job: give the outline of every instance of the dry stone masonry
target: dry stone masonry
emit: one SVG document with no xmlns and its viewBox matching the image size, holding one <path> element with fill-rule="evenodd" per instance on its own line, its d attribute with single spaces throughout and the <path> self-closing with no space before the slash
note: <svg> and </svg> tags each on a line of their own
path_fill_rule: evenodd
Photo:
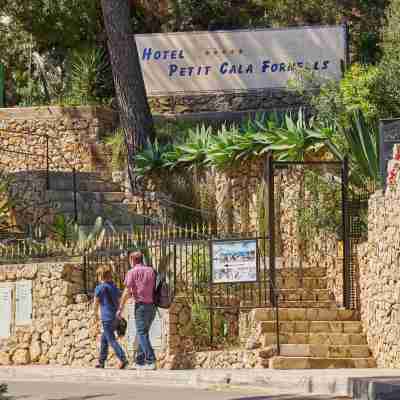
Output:
<svg viewBox="0 0 400 400">
<path fill-rule="evenodd" d="M 397 144 L 394 149 L 394 160 L 389 163 L 389 169 L 395 169 L 396 174 L 389 174 L 388 188 L 385 193 L 378 192 L 373 195 L 369 202 L 368 225 L 368 241 L 360 245 L 358 249 L 359 262 L 361 313 L 364 328 L 367 333 L 368 342 L 377 361 L 378 367 L 387 368 L 400 368 L 400 347 L 399 343 L 400 333 L 400 203 L 400 177 L 397 173 L 399 166 L 398 156 L 400 148 Z"/>
<path fill-rule="evenodd" d="M 50 171 L 70 171 L 72 165 L 78 171 L 92 172 L 104 155 L 105 147 L 96 143 L 103 133 L 110 131 L 115 127 L 116 117 L 115 113 L 106 108 L 90 107 L 67 108 L 59 107 L 37 107 L 35 108 L 6 108 L 0 109 L 0 141 L 2 150 L 0 154 L 0 164 L 6 166 L 8 172 L 32 170 L 45 170 L 47 161 L 47 141 L 45 135 L 49 136 L 48 148 L 49 166 Z"/>
</svg>

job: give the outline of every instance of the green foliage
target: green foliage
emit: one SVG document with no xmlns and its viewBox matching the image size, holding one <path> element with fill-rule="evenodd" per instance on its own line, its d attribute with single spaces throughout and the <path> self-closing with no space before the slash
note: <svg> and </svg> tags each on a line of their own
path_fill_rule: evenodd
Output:
<svg viewBox="0 0 400 400">
<path fill-rule="evenodd" d="M 162 170 L 166 167 L 167 162 L 166 155 L 170 153 L 171 145 L 160 145 L 157 140 L 153 143 L 149 142 L 144 150 L 136 154 L 135 159 L 135 171 L 139 176 L 143 176 L 150 173 L 156 173 Z"/>
<path fill-rule="evenodd" d="M 400 113 L 400 77 L 398 72 L 400 67 L 400 4 L 400 0 L 392 0 L 386 14 L 387 20 L 387 24 L 384 29 L 382 47 L 383 55 L 382 60 L 379 64 L 379 74 L 374 87 L 374 91 L 379 107 L 379 116 L 382 118 L 399 117 Z"/>
<path fill-rule="evenodd" d="M 192 280 L 194 287 L 198 293 L 200 293 L 206 297 L 208 290 L 208 286 L 211 278 L 210 271 L 210 257 L 208 244 L 204 246 L 198 246 L 193 252 L 191 259 L 191 268 Z"/>
<path fill-rule="evenodd" d="M 98 104 L 102 102 L 106 96 L 111 94 L 110 82 L 112 82 L 111 67 L 105 53 L 102 49 L 94 48 L 95 49 L 86 50 L 73 53 L 71 60 L 69 89 L 66 101 L 68 104 L 79 105 Z"/>
<path fill-rule="evenodd" d="M 338 231 L 338 227 L 342 226 L 341 189 L 339 182 L 330 181 L 330 175 L 322 174 L 321 171 L 309 169 L 305 171 L 304 180 L 304 196 L 296 206 L 297 214 L 297 223 L 299 237 L 303 240 L 312 240 L 319 235 L 322 231 L 336 234 L 340 241 L 342 232 Z M 303 207 L 306 202 L 307 206 Z"/>
<path fill-rule="evenodd" d="M 82 254 L 93 251 L 101 246 L 106 232 L 105 226 L 106 224 L 102 218 L 103 217 L 97 217 L 95 223 L 92 228 L 88 231 L 64 216 L 62 215 L 56 217 L 53 225 L 49 227 L 50 232 L 52 235 L 51 241 L 52 241 L 67 253 L 76 254 Z"/>
<path fill-rule="evenodd" d="M 74 233 L 74 221 L 64 215 L 60 214 L 55 216 L 53 224 L 49 226 L 49 232 L 50 234 L 56 242 L 59 242 L 65 245 L 73 239 Z"/>
<path fill-rule="evenodd" d="M 356 110 L 360 109 L 367 120 L 373 121 L 378 118 L 378 106 L 375 101 L 377 100 L 374 96 L 374 89 L 379 73 L 379 68 L 374 66 L 363 66 L 355 63 L 346 73 L 344 78 L 340 83 L 340 90 L 345 108 L 347 113 L 351 113 Z"/>
<path fill-rule="evenodd" d="M 349 126 L 342 129 L 348 143 L 350 150 L 350 154 L 354 168 L 352 170 L 352 176 L 355 183 L 358 181 L 362 181 L 366 178 L 381 185 L 381 176 L 379 166 L 379 139 L 377 127 L 373 124 L 367 122 L 362 112 L 357 109 L 352 115 Z"/>
<path fill-rule="evenodd" d="M 334 135 L 334 129 L 330 127 L 318 127 L 313 120 L 307 120 L 302 109 L 297 115 L 287 114 L 279 116 L 275 113 L 259 115 L 255 121 L 244 122 L 241 126 L 233 125 L 229 126 L 223 125 L 214 136 L 210 127 L 198 127 L 196 131 L 192 131 L 186 143 L 167 147 L 161 146 L 157 143 L 149 144 L 146 149 L 136 156 L 136 166 L 138 175 L 144 175 L 168 168 L 172 170 L 177 170 L 184 166 L 185 168 L 211 166 L 221 169 L 230 168 L 236 163 L 258 157 L 269 151 L 274 151 L 276 158 L 283 160 L 303 160 L 306 154 L 316 152 L 324 146 L 326 141 Z"/>
<path fill-rule="evenodd" d="M 72 48 L 78 48 L 86 43 L 95 43 L 96 37 L 101 28 L 101 15 L 99 2 L 88 0 L 23 0 L 19 1 L 11 0 L 0 0 L 0 9 L 2 15 L 6 15 L 12 18 L 20 24 L 24 31 L 32 35 L 39 45 L 40 49 L 49 49 L 53 47 Z"/>
<path fill-rule="evenodd" d="M 106 139 L 106 144 L 110 145 L 112 149 L 112 166 L 114 170 L 122 170 L 126 166 L 127 158 L 127 150 L 125 140 L 125 135 L 123 129 L 118 129 L 114 134 Z"/>
<path fill-rule="evenodd" d="M 187 166 L 190 168 L 196 165 L 200 167 L 206 163 L 207 159 L 207 153 L 211 139 L 212 132 L 212 128 L 203 125 L 199 126 L 196 126 L 195 130 L 189 128 L 189 134 L 185 143 L 176 145 L 173 150 L 165 154 L 165 165 L 170 168 L 184 167 Z"/>
</svg>

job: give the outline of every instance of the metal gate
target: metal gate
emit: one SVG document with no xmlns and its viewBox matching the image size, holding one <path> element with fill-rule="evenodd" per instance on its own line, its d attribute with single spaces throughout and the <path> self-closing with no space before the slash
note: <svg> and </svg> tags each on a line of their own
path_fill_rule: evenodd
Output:
<svg viewBox="0 0 400 400">
<path fill-rule="evenodd" d="M 350 260 L 351 245 L 349 231 L 348 186 L 348 161 L 303 161 L 299 162 L 275 161 L 272 156 L 268 158 L 268 200 L 270 251 L 269 266 L 272 281 L 279 292 L 279 302 L 284 306 L 289 307 L 291 301 L 301 300 L 303 305 L 309 302 L 310 307 L 328 307 L 331 302 L 349 309 L 355 306 L 353 286 L 353 277 Z M 322 272 L 327 270 L 332 275 L 328 277 L 328 288 L 322 280 Z M 297 297 L 290 297 L 293 292 L 289 289 L 298 289 Z M 287 286 L 283 280 L 292 278 L 292 283 Z M 331 292 L 328 299 L 326 288 Z"/>
</svg>

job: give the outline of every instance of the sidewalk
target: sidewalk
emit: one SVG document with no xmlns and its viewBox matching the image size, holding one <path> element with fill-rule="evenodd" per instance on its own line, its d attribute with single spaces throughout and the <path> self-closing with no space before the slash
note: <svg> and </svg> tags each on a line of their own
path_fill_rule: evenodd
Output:
<svg viewBox="0 0 400 400">
<path fill-rule="evenodd" d="M 353 395 L 353 387 L 355 399 L 368 399 L 367 394 L 371 389 L 368 383 L 373 378 L 381 381 L 400 382 L 400 370 L 390 369 L 344 369 L 312 370 L 274 370 L 264 369 L 230 370 L 220 369 L 206 370 L 202 369 L 190 370 L 172 370 L 145 371 L 106 369 L 75 368 L 54 366 L 37 366 L 6 366 L 0 367 L 0 382 L 21 381 L 42 381 L 84 383 L 115 383 L 131 385 L 148 385 L 152 386 L 206 388 L 212 386 L 251 387 L 272 390 L 278 390 L 286 393 L 311 394 Z"/>
</svg>

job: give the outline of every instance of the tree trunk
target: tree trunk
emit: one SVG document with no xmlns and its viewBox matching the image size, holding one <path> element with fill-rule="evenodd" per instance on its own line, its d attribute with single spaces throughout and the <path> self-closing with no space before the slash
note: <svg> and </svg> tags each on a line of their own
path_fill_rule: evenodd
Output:
<svg viewBox="0 0 400 400">
<path fill-rule="evenodd" d="M 130 22 L 130 5 L 128 0 L 101 0 L 104 22 L 108 38 L 108 46 L 113 73 L 116 92 L 119 105 L 121 124 L 125 134 L 125 138 L 128 151 L 128 168 L 130 175 L 131 185 L 134 186 L 133 167 L 133 162 L 135 153 L 140 150 L 147 144 L 148 140 L 153 141 L 155 137 L 154 126 L 148 102 L 135 40 Z"/>
</svg>

